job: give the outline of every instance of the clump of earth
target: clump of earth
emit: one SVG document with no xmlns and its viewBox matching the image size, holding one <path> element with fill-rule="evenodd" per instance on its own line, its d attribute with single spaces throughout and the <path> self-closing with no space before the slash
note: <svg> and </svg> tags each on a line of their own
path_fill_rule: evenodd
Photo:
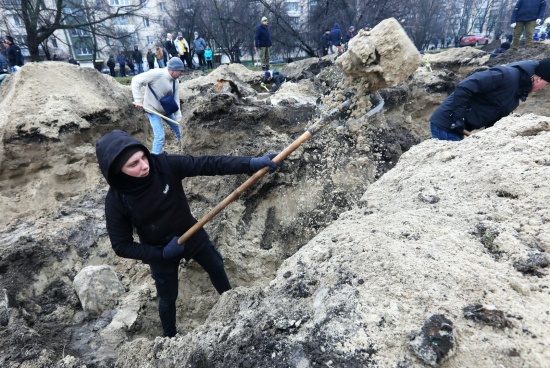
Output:
<svg viewBox="0 0 550 368">
<path fill-rule="evenodd" d="M 154 286 L 147 265 L 114 256 L 106 233 L 103 206 L 107 185 L 98 170 L 94 149 L 96 139 L 115 128 L 125 130 L 150 145 L 153 138 L 146 117 L 131 106 L 131 89 L 98 72 L 61 63 L 29 63 L 0 87 L 0 132 L 0 207 L 3 213 L 0 237 L 0 365 L 7 367 L 189 367 L 428 366 L 543 366 L 550 360 L 548 272 L 550 241 L 547 225 L 549 140 L 548 91 L 533 93 L 511 116 L 459 143 L 429 140 L 428 117 L 465 75 L 493 64 L 484 53 L 458 57 L 453 48 L 426 66 L 412 51 L 405 76 L 344 85 L 346 63 L 369 60 L 367 49 L 383 53 L 384 38 L 396 35 L 375 29 L 368 35 L 361 33 L 355 55 L 302 60 L 281 69 L 288 79 L 274 95 L 263 91 L 259 83 L 260 74 L 237 64 L 220 67 L 208 75 L 188 74 L 180 82 L 183 118 L 181 145 L 168 133 L 166 148 L 171 153 L 260 155 L 281 150 L 346 98 L 346 88 L 354 89 L 354 103 L 287 158 L 281 170 L 262 179 L 206 226 L 223 257 L 234 289 L 218 297 L 202 269 L 193 263 L 180 270 L 180 294 L 177 313 L 179 333 L 174 339 L 160 338 Z M 247 178 L 238 176 L 185 179 L 184 184 L 193 213 L 200 218 Z M 375 91 L 384 101 L 384 110 L 353 126 L 349 123 L 365 115 Z M 536 58 L 548 51 L 548 43 L 539 43 L 540 54 L 524 53 Z"/>
</svg>

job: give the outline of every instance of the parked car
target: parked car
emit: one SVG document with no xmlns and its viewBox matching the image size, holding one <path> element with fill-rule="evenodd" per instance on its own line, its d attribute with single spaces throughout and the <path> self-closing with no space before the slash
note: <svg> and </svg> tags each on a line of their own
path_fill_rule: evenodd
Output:
<svg viewBox="0 0 550 368">
<path fill-rule="evenodd" d="M 284 59 L 281 57 L 275 57 L 269 60 L 270 64 L 280 64 L 285 63 Z"/>
<path fill-rule="evenodd" d="M 481 33 L 470 33 L 472 34 L 468 34 L 460 39 L 459 45 L 460 47 L 467 46 L 472 46 L 485 45 L 489 43 L 489 38 Z"/>
</svg>

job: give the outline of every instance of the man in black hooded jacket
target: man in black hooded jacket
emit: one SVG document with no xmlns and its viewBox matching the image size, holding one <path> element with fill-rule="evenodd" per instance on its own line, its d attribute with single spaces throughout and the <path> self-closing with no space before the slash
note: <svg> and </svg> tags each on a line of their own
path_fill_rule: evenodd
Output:
<svg viewBox="0 0 550 368">
<path fill-rule="evenodd" d="M 518 107 L 520 100 L 525 101 L 529 93 L 543 89 L 550 81 L 550 58 L 539 61 L 529 60 L 491 68 L 471 75 L 457 85 L 454 92 L 442 103 L 429 119 L 433 138 L 444 140 L 458 141 L 463 139 L 465 133 L 469 131 L 492 126 L 499 120 L 508 115 Z"/>
<path fill-rule="evenodd" d="M 268 165 L 273 172 L 282 164 L 271 161 L 275 153 L 258 158 L 227 156 L 211 156 L 195 157 L 187 155 L 172 155 L 165 153 L 153 156 L 142 143 L 120 130 L 114 130 L 98 140 L 96 144 L 96 153 L 100 169 L 110 187 L 106 196 L 105 211 L 107 230 L 113 249 L 118 256 L 142 261 L 149 264 L 157 291 L 159 314 L 164 336 L 173 337 L 176 333 L 176 299 L 178 295 L 178 267 L 182 258 L 195 260 L 208 274 L 213 285 L 220 294 L 231 289 L 224 267 L 223 259 L 210 240 L 205 230 L 201 228 L 182 245 L 178 245 L 177 239 L 197 222 L 191 213 L 182 184 L 182 179 L 187 177 L 241 174 L 252 174 Z M 139 242 L 134 241 L 133 232 L 134 227 L 137 231 Z"/>
</svg>

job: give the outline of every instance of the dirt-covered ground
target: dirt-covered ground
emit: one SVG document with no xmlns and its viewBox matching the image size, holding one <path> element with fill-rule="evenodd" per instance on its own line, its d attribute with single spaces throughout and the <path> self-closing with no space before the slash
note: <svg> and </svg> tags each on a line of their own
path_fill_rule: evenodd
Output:
<svg viewBox="0 0 550 368">
<path fill-rule="evenodd" d="M 356 87 L 352 107 L 330 123 L 292 154 L 279 172 L 267 176 L 211 221 L 206 228 L 223 255 L 234 290 L 218 297 L 203 271 L 193 263 L 180 270 L 179 335 L 173 339 L 160 339 L 154 287 L 146 265 L 114 256 L 106 235 L 103 202 L 107 188 L 95 162 L 95 140 L 112 129 L 122 129 L 151 144 L 152 136 L 147 119 L 132 106 L 130 89 L 102 74 L 63 63 L 29 63 L 0 88 L 0 211 L 0 367 L 268 367 L 363 366 L 398 367 L 428 366 L 545 367 L 550 359 L 548 274 L 550 239 L 548 219 L 548 90 L 534 93 L 508 119 L 457 144 L 429 140 L 428 117 L 464 76 L 499 62 L 472 48 L 454 49 L 429 57 L 430 67 L 403 44 L 401 55 L 408 55 L 405 64 L 360 65 L 372 71 L 354 79 L 361 85 L 343 84 L 350 64 L 367 61 L 371 52 L 396 59 L 385 35 L 396 34 L 382 29 L 357 41 L 356 57 L 310 59 L 290 64 L 282 69 L 289 79 L 276 94 L 263 93 L 258 73 L 237 65 L 223 66 L 208 75 L 190 72 L 180 79 L 184 139 L 181 145 L 168 133 L 166 149 L 173 153 L 258 155 L 280 151 L 346 98 L 345 88 Z M 246 176 L 187 179 L 184 184 L 194 215 L 201 217 L 245 180 Z M 82 269 L 107 265 L 116 278 L 108 280 L 113 304 L 94 314 L 73 283 Z M 505 62 L 550 56 L 550 43 L 537 43 L 534 49 L 504 55 Z M 383 111 L 357 124 L 372 105 L 371 92 L 379 87 L 385 104 Z M 103 301 L 100 287 L 95 294 L 95 302 Z"/>
</svg>

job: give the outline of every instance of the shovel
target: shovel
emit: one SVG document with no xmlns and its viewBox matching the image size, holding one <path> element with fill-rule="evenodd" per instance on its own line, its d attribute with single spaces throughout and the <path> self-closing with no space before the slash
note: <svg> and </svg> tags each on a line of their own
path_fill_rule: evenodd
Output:
<svg viewBox="0 0 550 368">
<path fill-rule="evenodd" d="M 178 244 L 182 244 L 188 240 L 194 233 L 200 229 L 214 217 L 232 202 L 236 200 L 243 192 L 265 175 L 270 168 L 266 167 L 258 171 L 242 184 L 204 216 L 193 226 L 182 235 L 178 240 Z M 325 126 L 331 121 L 340 115 L 345 109 L 351 105 L 350 99 L 346 99 L 338 108 L 334 108 L 319 120 L 311 126 L 299 137 L 271 160 L 277 163 L 282 161 Z M 379 111 L 384 102 L 380 97 L 381 101 L 372 111 Z M 200 248 L 188 257 L 191 259 Z M 185 266 L 189 262 L 185 262 Z"/>
<path fill-rule="evenodd" d="M 161 114 L 157 112 L 142 105 L 143 110 L 147 112 L 158 116 L 166 120 L 178 125 L 179 127 L 180 123 Z M 137 106 L 135 102 L 134 105 L 136 105 Z"/>
</svg>

